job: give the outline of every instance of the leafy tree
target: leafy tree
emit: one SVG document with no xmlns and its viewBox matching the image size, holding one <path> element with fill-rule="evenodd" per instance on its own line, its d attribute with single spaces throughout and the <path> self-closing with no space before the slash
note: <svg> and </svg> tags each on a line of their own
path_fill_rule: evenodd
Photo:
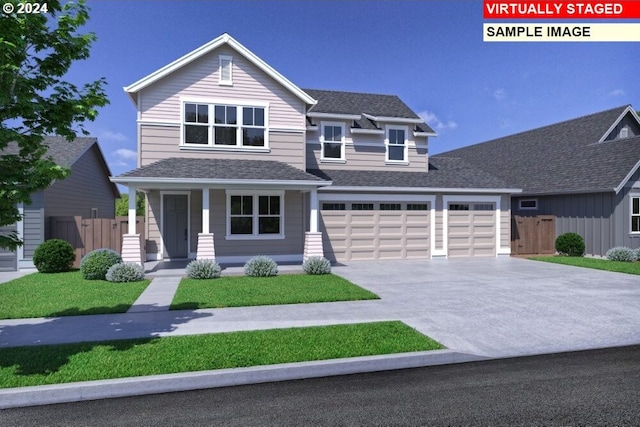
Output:
<svg viewBox="0 0 640 427">
<path fill-rule="evenodd" d="M 97 108 L 109 103 L 104 93 L 105 79 L 101 78 L 79 87 L 63 79 L 73 62 L 88 58 L 90 47 L 95 38 L 94 33 L 81 34 L 77 31 L 88 19 L 88 9 L 83 0 L 61 4 L 59 0 L 47 0 L 45 13 L 28 14 L 6 13 L 8 3 L 18 8 L 18 0 L 5 0 L 5 12 L 0 15 L 0 152 L 0 227 L 13 224 L 20 219 L 16 204 L 21 203 L 30 204 L 30 194 L 47 187 L 55 180 L 65 178 L 69 171 L 57 165 L 46 156 L 47 148 L 43 143 L 45 135 L 61 135 L 71 142 L 78 132 L 88 135 L 82 124 L 88 120 L 93 121 L 97 115 Z M 0 247 L 15 249 L 23 243 L 14 235 L 0 236 Z"/>
<path fill-rule="evenodd" d="M 115 209 L 115 216 L 128 216 L 128 209 L 129 193 L 123 193 L 120 198 L 116 200 Z M 145 216 L 145 201 L 144 194 L 140 192 L 136 192 L 136 216 Z"/>
</svg>

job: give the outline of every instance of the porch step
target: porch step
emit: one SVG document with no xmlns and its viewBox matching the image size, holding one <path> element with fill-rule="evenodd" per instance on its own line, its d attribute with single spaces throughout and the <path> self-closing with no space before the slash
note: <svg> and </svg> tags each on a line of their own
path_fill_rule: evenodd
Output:
<svg viewBox="0 0 640 427">
<path fill-rule="evenodd" d="M 154 277 L 150 284 L 129 309 L 128 313 L 152 312 L 161 311 L 168 311 L 173 298 L 180 282 L 181 277 L 175 276 L 173 277 Z"/>
</svg>

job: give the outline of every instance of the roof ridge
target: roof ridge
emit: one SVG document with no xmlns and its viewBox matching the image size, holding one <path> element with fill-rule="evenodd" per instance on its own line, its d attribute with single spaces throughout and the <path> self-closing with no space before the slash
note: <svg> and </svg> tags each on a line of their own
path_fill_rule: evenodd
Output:
<svg viewBox="0 0 640 427">
<path fill-rule="evenodd" d="M 335 93 L 353 94 L 360 95 L 367 95 L 384 96 L 395 97 L 400 99 L 397 94 L 389 94 L 369 92 L 356 91 L 336 90 L 328 89 L 306 88 L 300 88 L 304 91 L 315 91 Z"/>
</svg>

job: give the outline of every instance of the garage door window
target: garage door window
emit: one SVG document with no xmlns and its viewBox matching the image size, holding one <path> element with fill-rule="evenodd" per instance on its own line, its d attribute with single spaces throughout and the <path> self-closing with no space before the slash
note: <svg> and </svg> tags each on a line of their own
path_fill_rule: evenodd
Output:
<svg viewBox="0 0 640 427">
<path fill-rule="evenodd" d="M 371 203 L 353 203 L 352 206 L 352 210 L 373 210 L 373 204 Z"/>
<path fill-rule="evenodd" d="M 494 208 L 493 204 L 474 204 L 474 210 L 481 211 L 490 211 L 494 210 Z"/>
<path fill-rule="evenodd" d="M 322 206 L 322 210 L 339 211 L 344 211 L 346 207 L 344 203 L 323 203 Z"/>
<path fill-rule="evenodd" d="M 428 210 L 428 205 L 426 204 L 420 204 L 410 203 L 408 204 L 407 205 L 407 210 L 418 211 L 424 211 Z"/>
<path fill-rule="evenodd" d="M 381 203 L 380 206 L 380 210 L 401 210 L 401 205 L 398 203 Z"/>
<path fill-rule="evenodd" d="M 449 210 L 456 211 L 467 211 L 470 209 L 470 205 L 468 204 L 453 203 L 449 205 Z"/>
</svg>

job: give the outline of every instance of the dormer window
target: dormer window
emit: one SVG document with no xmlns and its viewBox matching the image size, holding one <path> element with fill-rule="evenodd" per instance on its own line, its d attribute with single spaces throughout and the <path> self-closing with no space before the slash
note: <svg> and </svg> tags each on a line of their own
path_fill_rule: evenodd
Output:
<svg viewBox="0 0 640 427">
<path fill-rule="evenodd" d="M 392 163 L 408 163 L 407 151 L 408 143 L 407 139 L 408 129 L 406 126 L 386 126 L 386 137 L 385 141 L 387 156 L 386 161 Z"/>
<path fill-rule="evenodd" d="M 232 77 L 232 73 L 233 57 L 225 55 L 219 55 L 219 85 L 233 85 Z"/>
<path fill-rule="evenodd" d="M 344 156 L 344 124 L 336 122 L 322 122 L 322 133 L 320 137 L 321 143 L 321 160 L 334 161 L 344 161 L 345 157 Z"/>
</svg>

